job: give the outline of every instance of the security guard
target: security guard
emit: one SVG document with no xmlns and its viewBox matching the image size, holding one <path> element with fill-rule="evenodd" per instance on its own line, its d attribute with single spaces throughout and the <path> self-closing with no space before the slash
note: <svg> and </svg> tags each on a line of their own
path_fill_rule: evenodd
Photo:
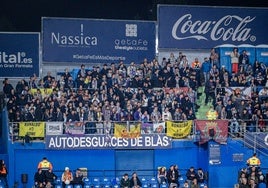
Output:
<svg viewBox="0 0 268 188">
<path fill-rule="evenodd" d="M 258 167 L 262 164 L 261 163 L 260 161 L 257 157 L 255 152 L 252 157 L 247 160 L 247 165 L 251 167 L 254 166 Z"/>
<path fill-rule="evenodd" d="M 40 169 L 42 169 L 43 172 L 48 170 L 51 169 L 51 171 L 53 167 L 51 163 L 51 162 L 48 161 L 46 157 L 45 157 L 41 160 L 43 161 L 40 161 L 37 168 Z"/>
</svg>

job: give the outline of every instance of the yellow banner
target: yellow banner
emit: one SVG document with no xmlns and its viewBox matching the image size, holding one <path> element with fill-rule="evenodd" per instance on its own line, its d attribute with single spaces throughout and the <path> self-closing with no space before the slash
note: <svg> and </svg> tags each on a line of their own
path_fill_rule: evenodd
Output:
<svg viewBox="0 0 268 188">
<path fill-rule="evenodd" d="M 43 97 L 46 96 L 51 95 L 53 91 L 53 89 L 51 88 L 41 88 L 39 89 L 41 93 L 41 94 Z M 36 95 L 38 91 L 38 89 L 31 89 L 30 91 L 32 95 Z"/>
<path fill-rule="evenodd" d="M 20 122 L 19 125 L 19 136 L 23 137 L 24 136 L 27 134 L 31 137 L 44 137 L 45 122 Z"/>
<path fill-rule="evenodd" d="M 131 124 L 130 126 L 130 130 L 129 132 L 126 124 L 117 124 L 115 123 L 114 133 L 114 137 L 121 138 L 135 138 L 139 137 L 141 133 L 140 134 L 141 130 L 141 125 L 139 124 Z"/>
<path fill-rule="evenodd" d="M 140 137 L 141 131 L 141 124 L 131 124 L 130 127 L 129 137 L 131 138 L 135 138 Z"/>
<path fill-rule="evenodd" d="M 191 133 L 192 124 L 192 120 L 188 120 L 190 121 L 179 122 L 167 121 L 167 136 L 175 138 L 183 138 L 187 136 Z"/>
</svg>

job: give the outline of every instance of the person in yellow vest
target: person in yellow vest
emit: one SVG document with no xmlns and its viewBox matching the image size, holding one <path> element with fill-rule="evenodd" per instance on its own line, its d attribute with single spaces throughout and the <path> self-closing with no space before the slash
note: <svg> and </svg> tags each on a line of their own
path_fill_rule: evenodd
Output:
<svg viewBox="0 0 268 188">
<path fill-rule="evenodd" d="M 254 153 L 252 157 L 250 157 L 247 161 L 247 165 L 250 167 L 257 166 L 255 167 L 260 167 L 261 163 L 260 159 L 258 158 L 257 157 L 256 153 Z"/>
<path fill-rule="evenodd" d="M 211 107 L 207 113 L 206 114 L 208 120 L 214 120 L 218 119 L 218 113 L 217 112 L 213 107 L 212 105 Z"/>
<path fill-rule="evenodd" d="M 8 171 L 5 164 L 4 160 L 0 160 L 0 179 L 2 183 L 3 181 L 4 187 L 4 188 L 8 188 L 8 183 L 7 179 Z"/>
<path fill-rule="evenodd" d="M 45 157 L 41 160 L 43 161 L 40 161 L 37 168 L 42 170 L 42 172 L 46 171 L 50 169 L 51 171 L 53 168 L 52 163 L 48 161 L 49 160 Z"/>
</svg>

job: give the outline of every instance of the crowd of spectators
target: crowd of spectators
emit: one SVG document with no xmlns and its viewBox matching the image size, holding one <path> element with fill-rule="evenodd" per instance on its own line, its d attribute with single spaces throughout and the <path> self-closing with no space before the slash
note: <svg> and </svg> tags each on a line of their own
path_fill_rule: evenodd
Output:
<svg viewBox="0 0 268 188">
<path fill-rule="evenodd" d="M 191 120 L 196 119 L 195 113 L 199 107 L 196 101 L 199 96 L 198 91 L 199 86 L 203 86 L 206 96 L 205 105 L 211 101 L 212 105 L 218 113 L 217 119 L 229 119 L 235 122 L 244 119 L 239 124 L 251 131 L 255 131 L 254 127 L 257 127 L 260 131 L 265 131 L 268 117 L 268 103 L 267 96 L 268 92 L 267 75 L 267 69 L 263 64 L 257 61 L 249 63 L 246 51 L 239 55 L 239 70 L 230 72 L 224 66 L 220 66 L 219 57 L 213 48 L 208 56 L 202 63 L 197 57 L 193 62 L 189 62 L 186 55 L 180 52 L 177 58 L 172 52 L 168 58 L 164 58 L 160 61 L 154 59 L 150 61 L 146 59 L 141 63 L 133 62 L 126 64 L 122 61 L 117 63 L 105 64 L 91 68 L 87 68 L 82 64 L 76 76 L 72 76 L 67 67 L 58 80 L 49 72 L 43 77 L 39 79 L 34 75 L 27 80 L 23 79 L 19 81 L 15 86 L 11 85 L 7 77 L 3 82 L 3 91 L 7 99 L 7 106 L 10 122 L 31 121 L 92 121 L 96 122 L 129 121 L 156 122 L 168 120 Z M 225 87 L 239 87 L 231 93 L 226 92 Z M 251 87 L 250 94 L 244 95 L 242 89 Z M 230 131 L 238 131 L 235 123 L 233 123 Z M 188 88 L 179 90 L 166 90 L 163 88 Z M 47 89 L 51 89 L 51 93 L 41 93 Z M 36 89 L 37 93 L 31 93 L 31 89 Z"/>
<path fill-rule="evenodd" d="M 250 167 L 252 168 L 244 168 L 239 172 L 238 179 L 238 187 L 241 188 L 249 188 L 253 187 L 266 188 L 266 175 L 259 169 L 255 167 Z"/>
</svg>

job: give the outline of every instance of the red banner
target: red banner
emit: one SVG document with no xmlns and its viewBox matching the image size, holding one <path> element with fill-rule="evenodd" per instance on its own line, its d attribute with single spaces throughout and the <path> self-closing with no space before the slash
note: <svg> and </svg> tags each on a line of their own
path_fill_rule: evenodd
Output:
<svg viewBox="0 0 268 188">
<path fill-rule="evenodd" d="M 227 139 L 228 135 L 228 120 L 195 120 L 196 130 L 199 134 L 200 132 L 200 137 L 199 144 L 202 144 L 208 142 L 209 140 L 213 140 L 218 143 L 222 144 L 226 144 Z"/>
</svg>

